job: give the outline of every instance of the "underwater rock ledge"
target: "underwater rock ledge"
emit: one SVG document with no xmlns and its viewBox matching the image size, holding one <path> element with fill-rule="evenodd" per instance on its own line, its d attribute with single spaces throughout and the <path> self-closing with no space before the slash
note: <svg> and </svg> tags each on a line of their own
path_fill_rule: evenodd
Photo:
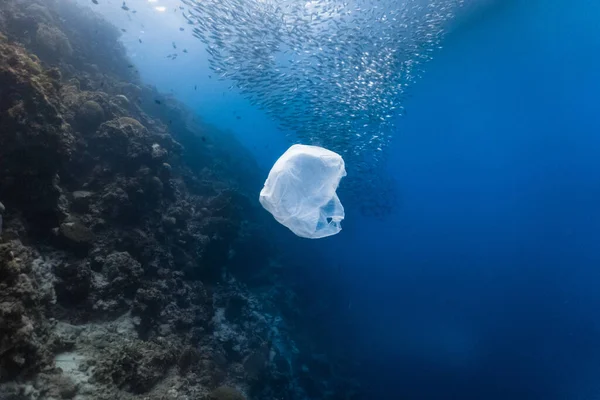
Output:
<svg viewBox="0 0 600 400">
<path fill-rule="evenodd" d="M 0 399 L 285 399 L 359 399 L 359 383 L 340 372 L 335 360 L 310 355 L 315 345 L 309 335 L 292 330 L 293 316 L 301 313 L 292 289 L 277 280 L 277 251 L 269 234 L 270 224 L 250 191 L 260 179 L 260 172 L 249 155 L 233 138 L 203 123 L 181 104 L 142 84 L 131 70 L 116 28 L 67 0 L 7 0 L 0 3 L 0 192 L 2 227 L 0 234 Z M 269 285 L 254 284 L 257 276 L 269 276 Z M 156 98 L 162 99 L 163 108 L 150 107 Z"/>
</svg>

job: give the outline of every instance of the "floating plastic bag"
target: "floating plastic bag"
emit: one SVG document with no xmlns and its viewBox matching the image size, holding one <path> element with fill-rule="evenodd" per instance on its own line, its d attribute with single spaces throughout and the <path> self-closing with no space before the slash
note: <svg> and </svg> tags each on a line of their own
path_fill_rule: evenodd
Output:
<svg viewBox="0 0 600 400">
<path fill-rule="evenodd" d="M 337 188 L 342 177 L 346 176 L 345 165 L 344 161 L 339 154 L 317 146 L 293 145 L 278 159 L 272 168 L 260 194 L 260 202 L 264 208 L 272 214 L 278 222 L 287 227 L 294 233 L 300 237 L 317 239 L 337 234 L 341 229 L 340 223 L 344 218 L 344 209 L 336 193 Z"/>
</svg>

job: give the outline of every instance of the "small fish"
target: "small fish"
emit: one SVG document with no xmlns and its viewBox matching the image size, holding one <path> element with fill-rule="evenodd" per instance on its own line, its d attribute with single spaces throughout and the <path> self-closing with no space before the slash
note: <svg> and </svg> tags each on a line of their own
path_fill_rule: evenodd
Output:
<svg viewBox="0 0 600 400">
<path fill-rule="evenodd" d="M 180 31 L 184 31 L 184 28 L 182 27 L 179 28 Z"/>
<path fill-rule="evenodd" d="M 172 47 L 175 49 L 177 49 L 177 47 L 175 43 L 176 42 L 172 42 Z"/>
<path fill-rule="evenodd" d="M 124 1 L 122 6 L 121 8 L 126 11 L 129 11 L 130 10 L 128 6 L 127 6 L 125 1 Z"/>
<path fill-rule="evenodd" d="M 194 90 L 197 90 L 197 85 L 195 85 L 194 88 Z"/>
<path fill-rule="evenodd" d="M 140 38 L 138 39 L 139 43 L 142 43 L 142 39 Z"/>
<path fill-rule="evenodd" d="M 241 120 L 241 116 L 236 116 L 237 121 L 238 120 Z"/>
<path fill-rule="evenodd" d="M 169 124 L 171 125 L 172 124 L 172 120 L 169 120 Z"/>
<path fill-rule="evenodd" d="M 129 63 L 128 68 L 132 68 L 135 66 L 130 64 Z"/>
<path fill-rule="evenodd" d="M 183 49 L 183 53 L 188 53 L 187 49 Z"/>
<path fill-rule="evenodd" d="M 97 0 L 91 0 L 93 4 L 99 5 L 97 4 L 99 4 Z"/>
<path fill-rule="evenodd" d="M 126 33 L 128 31 L 125 29 L 121 29 L 122 32 Z"/>
<path fill-rule="evenodd" d="M 161 105 L 161 101 L 156 99 L 154 100 L 157 105 Z"/>
<path fill-rule="evenodd" d="M 206 137 L 204 136 L 202 136 L 201 139 L 203 142 L 206 142 Z"/>
</svg>

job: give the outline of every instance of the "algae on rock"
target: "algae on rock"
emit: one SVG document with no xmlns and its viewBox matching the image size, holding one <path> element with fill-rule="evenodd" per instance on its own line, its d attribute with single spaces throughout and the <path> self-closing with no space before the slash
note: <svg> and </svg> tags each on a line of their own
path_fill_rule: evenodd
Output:
<svg viewBox="0 0 600 400">
<path fill-rule="evenodd" d="M 39 47 L 40 51 L 48 55 L 53 55 L 59 58 L 72 56 L 73 50 L 69 41 L 65 34 L 55 26 L 51 26 L 41 23 L 38 27 L 36 34 L 36 43 Z"/>
</svg>

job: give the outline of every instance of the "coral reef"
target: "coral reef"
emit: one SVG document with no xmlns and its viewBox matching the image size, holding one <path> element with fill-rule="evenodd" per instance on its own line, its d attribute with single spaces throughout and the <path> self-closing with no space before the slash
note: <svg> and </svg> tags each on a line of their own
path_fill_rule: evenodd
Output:
<svg viewBox="0 0 600 400">
<path fill-rule="evenodd" d="M 209 400 L 245 400 L 245 396 L 237 390 L 233 388 L 226 386 L 221 386 L 211 392 L 209 396 Z"/>
<path fill-rule="evenodd" d="M 50 337 L 50 323 L 44 316 L 45 310 L 53 299 L 53 295 L 47 292 L 48 288 L 43 287 L 36 281 L 44 276 L 37 270 L 41 268 L 40 261 L 35 260 L 36 254 L 30 249 L 24 246 L 17 240 L 14 240 L 0 244 L 0 381 L 14 378 L 19 375 L 32 373 L 51 360 Z"/>
<path fill-rule="evenodd" d="M 7 0 L 0 3 L 0 218 L 0 399 L 230 399 L 357 399 L 357 384 L 340 375 L 328 358 L 310 359 L 311 337 L 294 328 L 294 318 L 300 314 L 292 289 L 281 282 L 275 241 L 269 238 L 270 220 L 260 210 L 255 197 L 260 174 L 252 159 L 231 135 L 205 124 L 177 101 L 142 84 L 131 70 L 115 28 L 68 0 Z M 163 107 L 149 107 L 155 99 L 161 99 Z"/>
<path fill-rule="evenodd" d="M 38 47 L 41 54 L 47 57 L 53 57 L 57 59 L 70 56 L 73 54 L 73 50 L 69 41 L 65 34 L 56 27 L 47 25 L 41 22 L 38 26 L 35 37 L 35 42 Z"/>
</svg>

